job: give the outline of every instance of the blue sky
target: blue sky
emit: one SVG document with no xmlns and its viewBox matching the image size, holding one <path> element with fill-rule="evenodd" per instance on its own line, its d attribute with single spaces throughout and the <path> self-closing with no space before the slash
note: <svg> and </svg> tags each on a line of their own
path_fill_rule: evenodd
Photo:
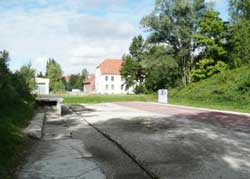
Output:
<svg viewBox="0 0 250 179">
<path fill-rule="evenodd" d="M 55 58 L 61 65 L 65 74 L 76 73 L 80 72 L 82 68 L 86 68 L 93 73 L 96 65 L 106 58 L 119 58 L 128 51 L 129 45 L 133 36 L 144 32 L 140 25 L 140 21 L 143 16 L 148 14 L 153 10 L 154 6 L 155 0 L 9 0 L 7 1 L 0 1 L 0 16 L 1 20 L 0 33 L 0 49 L 5 49 L 9 51 L 11 56 L 10 67 L 12 70 L 16 70 L 22 65 L 31 62 L 33 66 L 38 71 L 44 71 L 47 59 L 51 57 Z M 220 12 L 222 18 L 227 19 L 228 0 L 214 0 L 216 10 Z"/>
</svg>

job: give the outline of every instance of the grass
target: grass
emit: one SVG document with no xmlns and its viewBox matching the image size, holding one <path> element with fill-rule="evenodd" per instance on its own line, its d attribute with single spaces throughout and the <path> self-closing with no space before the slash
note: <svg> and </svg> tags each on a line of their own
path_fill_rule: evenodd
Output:
<svg viewBox="0 0 250 179">
<path fill-rule="evenodd" d="M 98 103 L 113 102 L 117 102 L 136 101 L 156 101 L 156 95 L 151 95 L 153 94 L 148 95 L 145 94 L 141 95 L 97 95 L 79 96 L 63 96 L 64 100 L 64 103 L 69 104 L 73 104 L 90 103 Z"/>
<path fill-rule="evenodd" d="M 210 100 L 210 101 L 199 101 L 188 99 L 180 98 L 172 96 L 169 100 L 170 105 L 171 104 L 187 106 L 201 108 L 213 109 L 217 110 L 221 110 L 237 112 L 249 113 L 250 112 L 250 108 L 247 106 L 239 106 L 231 103 L 223 102 L 214 102 Z"/>
<path fill-rule="evenodd" d="M 229 70 L 222 73 L 216 75 L 208 79 L 195 83 L 193 83 L 184 88 L 178 89 L 174 89 L 170 90 L 169 95 L 169 102 L 173 104 L 185 105 L 190 106 L 197 107 L 201 107 L 215 109 L 249 113 L 250 111 L 250 65 L 245 67 L 240 68 L 233 70 Z"/>
<path fill-rule="evenodd" d="M 27 136 L 22 133 L 22 128 L 26 126 L 28 122 L 32 117 L 33 112 L 33 108 L 31 105 L 23 104 L 18 104 L 15 106 L 8 106 L 1 108 L 0 119 L 1 119 L 0 126 L 0 178 L 4 178 L 6 179 L 11 177 L 15 169 L 21 160 L 23 156 L 24 151 L 30 146 L 31 140 Z"/>
</svg>

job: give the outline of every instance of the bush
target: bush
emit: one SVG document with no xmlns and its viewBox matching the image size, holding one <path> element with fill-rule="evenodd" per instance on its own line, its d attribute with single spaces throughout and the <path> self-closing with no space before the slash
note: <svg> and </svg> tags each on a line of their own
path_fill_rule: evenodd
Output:
<svg viewBox="0 0 250 179">
<path fill-rule="evenodd" d="M 9 168 L 13 167 L 18 159 L 19 155 L 21 152 L 27 141 L 27 137 L 21 133 L 21 129 L 27 125 L 29 120 L 32 119 L 34 98 L 31 94 L 31 89 L 25 78 L 24 74 L 17 72 L 18 73 L 13 73 L 9 70 L 8 65 L 8 53 L 4 51 L 0 53 L 0 177 L 6 178 L 7 173 L 9 172 Z"/>
<path fill-rule="evenodd" d="M 192 82 L 196 82 L 201 80 L 206 79 L 214 75 L 215 74 L 219 73 L 226 70 L 229 67 L 225 63 L 221 61 L 216 62 L 211 58 L 207 58 L 209 59 L 203 59 L 201 60 L 197 63 L 197 67 L 193 70 L 192 70 L 191 74 L 191 78 Z"/>
</svg>

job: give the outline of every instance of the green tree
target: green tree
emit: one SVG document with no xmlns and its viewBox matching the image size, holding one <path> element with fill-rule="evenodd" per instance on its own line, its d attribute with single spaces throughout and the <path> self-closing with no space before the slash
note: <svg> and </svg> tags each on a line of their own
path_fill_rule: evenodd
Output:
<svg viewBox="0 0 250 179">
<path fill-rule="evenodd" d="M 231 57 L 234 61 L 234 65 L 237 67 L 242 65 L 243 64 L 250 64 L 250 12 L 250 1 L 246 0 L 230 0 L 230 11 L 232 19 L 231 30 L 231 36 L 229 40 L 231 45 Z"/>
<path fill-rule="evenodd" d="M 125 81 L 124 86 L 125 84 L 126 89 L 130 89 L 129 88 L 137 85 L 140 80 L 138 78 L 138 71 L 142 68 L 140 63 L 134 59 L 131 55 L 124 55 L 123 58 L 123 62 L 121 70 L 121 75 L 122 77 Z"/>
<path fill-rule="evenodd" d="M 30 63 L 29 64 L 22 66 L 18 72 L 16 72 L 24 78 L 27 85 L 31 91 L 35 89 L 36 88 L 35 75 L 36 72 L 35 69 L 33 69 Z"/>
<path fill-rule="evenodd" d="M 204 58 L 198 62 L 197 63 L 197 68 L 192 70 L 191 77 L 193 82 L 196 82 L 210 77 L 214 75 L 215 74 L 225 71 L 228 67 L 229 66 L 225 63 L 221 61 L 216 62 L 211 58 Z"/>
<path fill-rule="evenodd" d="M 31 94 L 31 88 L 29 87 L 27 82 L 23 74 L 18 73 L 12 73 L 9 69 L 8 65 L 9 57 L 9 53 L 5 51 L 0 51 L 0 109 L 4 110 L 5 109 L 10 107 L 8 106 L 14 106 L 18 105 L 23 106 L 24 104 L 29 106 L 31 102 L 32 103 L 34 99 L 32 95 Z"/>
<path fill-rule="evenodd" d="M 219 16 L 218 12 L 211 10 L 207 10 L 201 18 L 198 24 L 198 28 L 197 32 L 194 36 L 196 47 L 200 52 L 198 56 L 196 57 L 196 61 L 195 68 L 192 69 L 191 74 L 191 80 L 195 82 L 210 77 L 215 74 L 225 70 L 227 67 L 226 63 L 229 63 L 228 58 L 227 44 L 228 26 Z"/>
<path fill-rule="evenodd" d="M 64 90 L 65 88 L 64 84 L 62 80 L 62 70 L 60 65 L 53 59 L 49 59 L 47 63 L 46 70 L 46 77 L 50 79 L 50 85 L 51 89 L 55 92 L 60 90 Z"/>
<path fill-rule="evenodd" d="M 154 92 L 158 90 L 159 89 L 168 88 L 172 88 L 177 86 L 180 85 L 180 75 L 177 62 L 175 60 L 170 54 L 171 54 L 166 47 L 157 45 L 150 47 L 150 48 L 146 53 L 142 64 L 145 69 L 146 73 L 145 78 L 145 86 L 148 92 Z"/>
<path fill-rule="evenodd" d="M 203 16 L 201 18 L 198 24 L 198 28 L 197 32 L 194 36 L 196 45 L 196 48 L 201 49 L 202 49 L 198 59 L 199 61 L 199 58 L 211 58 L 215 61 L 227 61 L 227 50 L 226 48 L 227 42 L 226 38 L 228 30 L 226 23 L 219 17 L 219 13 L 215 11 L 211 10 L 205 12 Z"/>
<path fill-rule="evenodd" d="M 124 55 L 123 58 L 123 62 L 121 71 L 121 75 L 124 80 L 125 78 L 125 84 L 124 84 L 126 88 L 127 89 L 133 86 L 134 87 L 142 85 L 145 77 L 145 71 L 141 64 L 141 63 L 143 59 L 145 46 L 144 48 L 144 40 L 142 36 L 140 35 L 138 36 L 133 38 L 132 42 L 129 49 L 130 53 L 131 54 Z M 141 88 L 140 86 L 138 89 Z"/>
<path fill-rule="evenodd" d="M 39 72 L 37 75 L 37 77 L 42 78 L 46 77 L 45 76 L 45 74 L 44 76 L 42 72 Z"/>
<path fill-rule="evenodd" d="M 72 74 L 70 77 L 70 79 L 68 83 L 67 84 L 67 89 L 70 90 L 74 89 L 78 89 L 82 90 L 83 88 L 83 82 L 87 79 L 88 73 L 87 69 L 83 69 L 81 73 L 82 74 Z"/>
<path fill-rule="evenodd" d="M 193 35 L 197 30 L 198 21 L 206 9 L 205 0 L 189 0 L 191 1 L 183 0 L 156 0 L 156 4 L 155 9 L 150 15 L 144 17 L 141 23 L 146 30 L 150 32 L 149 36 L 148 41 L 154 43 L 161 43 L 167 46 L 172 49 L 173 55 L 177 61 L 179 67 L 182 75 L 183 84 L 187 84 L 190 79 L 190 70 L 191 72 L 193 62 L 192 61 L 193 57 L 192 55 L 194 50 Z"/>
</svg>

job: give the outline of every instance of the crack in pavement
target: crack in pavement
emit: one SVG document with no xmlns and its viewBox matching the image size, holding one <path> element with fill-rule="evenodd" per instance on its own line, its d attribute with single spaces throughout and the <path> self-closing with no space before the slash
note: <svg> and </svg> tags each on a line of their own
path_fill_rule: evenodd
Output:
<svg viewBox="0 0 250 179">
<path fill-rule="evenodd" d="M 71 107 L 68 108 L 78 116 L 82 118 L 88 125 L 94 129 L 103 136 L 110 141 L 115 145 L 127 156 L 142 170 L 151 178 L 154 179 L 158 179 L 161 177 L 158 177 L 155 173 L 151 171 L 147 168 L 145 166 L 141 161 L 136 158 L 136 156 L 129 151 L 121 144 L 117 141 L 113 139 L 110 135 L 104 132 L 93 124 L 91 123 L 81 115 L 81 113 L 75 110 Z"/>
</svg>

